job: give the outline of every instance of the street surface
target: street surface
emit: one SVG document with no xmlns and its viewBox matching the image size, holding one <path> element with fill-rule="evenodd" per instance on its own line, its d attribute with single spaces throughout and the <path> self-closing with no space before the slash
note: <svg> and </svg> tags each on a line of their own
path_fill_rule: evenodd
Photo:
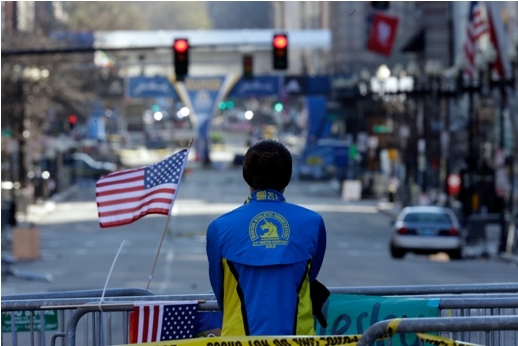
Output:
<svg viewBox="0 0 518 346">
<path fill-rule="evenodd" d="M 17 263 L 13 267 L 20 271 L 52 275 L 52 282 L 31 281 L 9 276 L 2 283 L 2 295 L 104 288 L 111 266 L 120 247 L 124 243 L 107 284 L 107 288 L 146 288 L 163 232 L 167 225 L 166 235 L 162 245 L 149 289 L 156 294 L 193 294 L 210 292 L 205 246 L 206 227 L 213 218 L 242 204 L 247 196 L 248 188 L 241 176 L 241 167 L 232 166 L 229 161 L 230 155 L 222 153 L 212 169 L 194 167 L 182 180 L 170 220 L 165 216 L 147 216 L 129 225 L 103 229 L 98 226 L 95 198 L 95 181 L 83 181 L 67 201 L 55 203 L 51 208 L 40 207 L 40 214 L 34 212 L 30 215 L 40 232 L 41 244 L 41 259 Z M 495 258 L 485 259 L 475 258 L 452 261 L 443 256 L 407 255 L 402 261 L 390 258 L 388 243 L 391 230 L 390 217 L 378 210 L 378 200 L 344 201 L 329 182 L 294 180 L 287 188 L 285 194 L 288 201 L 305 206 L 322 214 L 327 228 L 328 236 L 327 253 L 318 279 L 329 287 L 493 283 L 515 282 L 518 277 L 518 265 Z"/>
</svg>

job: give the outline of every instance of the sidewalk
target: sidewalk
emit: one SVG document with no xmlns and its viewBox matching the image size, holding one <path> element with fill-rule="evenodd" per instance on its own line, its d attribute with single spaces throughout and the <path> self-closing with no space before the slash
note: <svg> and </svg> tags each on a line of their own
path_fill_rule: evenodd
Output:
<svg viewBox="0 0 518 346">
<path fill-rule="evenodd" d="M 27 213 L 19 212 L 17 214 L 17 220 L 21 223 L 26 223 L 33 224 L 37 223 L 46 215 L 54 210 L 56 203 L 59 203 L 65 201 L 78 191 L 79 191 L 79 186 L 73 185 L 63 191 L 52 195 L 49 199 L 39 203 L 30 204 L 27 208 Z"/>
</svg>

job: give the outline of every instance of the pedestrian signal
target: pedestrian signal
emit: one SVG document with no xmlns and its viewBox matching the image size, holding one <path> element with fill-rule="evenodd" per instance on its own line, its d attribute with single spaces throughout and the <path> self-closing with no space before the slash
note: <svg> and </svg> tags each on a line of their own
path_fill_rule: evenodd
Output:
<svg viewBox="0 0 518 346">
<path fill-rule="evenodd" d="M 253 79 L 253 57 L 250 55 L 244 55 L 243 60 L 243 77 L 245 80 L 249 80 Z"/>
<path fill-rule="evenodd" d="M 273 49 L 273 68 L 276 70 L 286 70 L 288 67 L 288 39 L 286 34 L 275 34 L 272 41 Z"/>
<path fill-rule="evenodd" d="M 180 38 L 182 39 L 175 39 L 173 46 L 174 56 L 174 66 L 176 78 L 177 81 L 183 81 L 185 76 L 188 74 L 189 56 L 189 44 L 187 39 Z"/>
</svg>

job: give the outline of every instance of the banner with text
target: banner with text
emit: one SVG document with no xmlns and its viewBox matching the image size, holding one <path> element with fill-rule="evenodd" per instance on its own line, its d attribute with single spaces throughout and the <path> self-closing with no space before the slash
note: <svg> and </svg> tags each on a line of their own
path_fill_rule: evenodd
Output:
<svg viewBox="0 0 518 346">
<path fill-rule="evenodd" d="M 427 299 L 371 296 L 359 295 L 332 294 L 324 305 L 323 312 L 328 324 L 328 328 L 324 328 L 317 323 L 317 329 L 316 331 L 318 335 L 340 335 L 361 334 L 372 325 L 382 320 L 398 318 L 439 317 L 439 299 Z M 392 346 L 398 345 L 405 346 L 418 344 L 417 340 L 417 336 L 413 333 L 406 334 L 402 333 L 392 339 Z"/>
</svg>

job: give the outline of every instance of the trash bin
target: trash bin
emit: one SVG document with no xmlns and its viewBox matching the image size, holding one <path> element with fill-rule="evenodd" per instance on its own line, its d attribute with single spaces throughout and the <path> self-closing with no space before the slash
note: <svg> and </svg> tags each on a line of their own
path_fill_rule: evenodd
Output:
<svg viewBox="0 0 518 346">
<path fill-rule="evenodd" d="M 20 226 L 13 229 L 12 234 L 12 254 L 16 259 L 24 261 L 25 260 L 35 260 L 40 258 L 40 236 L 39 229 L 32 225 L 27 226 Z"/>
</svg>

